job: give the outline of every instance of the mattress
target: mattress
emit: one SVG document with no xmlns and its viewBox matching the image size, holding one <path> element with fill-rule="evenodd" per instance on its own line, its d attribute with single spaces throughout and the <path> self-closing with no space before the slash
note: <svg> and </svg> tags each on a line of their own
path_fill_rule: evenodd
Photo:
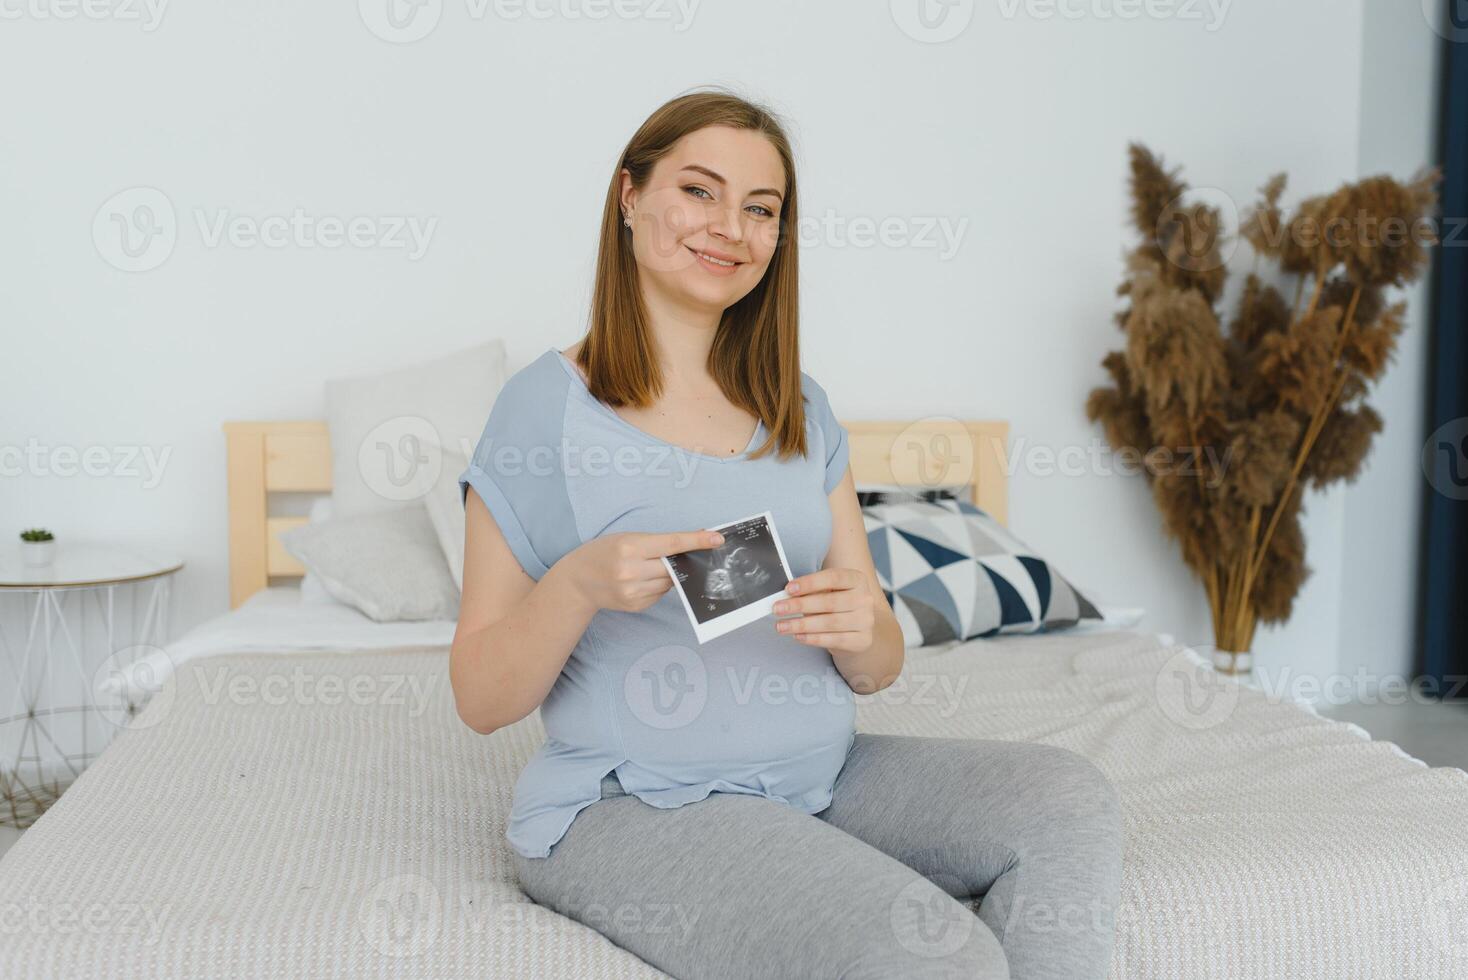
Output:
<svg viewBox="0 0 1468 980">
<path fill-rule="evenodd" d="M 455 716 L 442 647 L 411 646 L 349 653 L 227 654 L 187 662 L 71 789 L 0 861 L 0 975 L 7 977 L 134 978 L 325 976 L 610 978 L 664 975 L 587 927 L 532 903 L 516 885 L 504 832 L 515 776 L 544 737 L 538 713 L 486 737 L 471 732 Z M 910 652 L 900 681 L 882 692 L 857 698 L 859 731 L 1042 741 L 1090 756 L 1117 785 L 1125 813 L 1125 873 L 1111 977 L 1166 980 L 1462 976 L 1468 964 L 1454 907 L 1468 889 L 1468 774 L 1427 767 L 1359 730 L 1230 682 L 1200 702 L 1172 687 L 1198 655 L 1139 633 L 1012 636 Z"/>
</svg>

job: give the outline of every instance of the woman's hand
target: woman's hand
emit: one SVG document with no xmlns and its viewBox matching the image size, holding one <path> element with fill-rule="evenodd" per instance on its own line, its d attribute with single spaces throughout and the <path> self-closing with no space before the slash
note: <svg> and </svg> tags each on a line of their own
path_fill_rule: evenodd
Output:
<svg viewBox="0 0 1468 980">
<path fill-rule="evenodd" d="M 563 558 L 570 566 L 570 578 L 576 590 L 593 608 L 633 612 L 642 611 L 657 602 L 674 583 L 660 557 L 688 551 L 710 548 L 722 543 L 723 537 L 717 532 L 700 530 L 685 532 L 659 533 L 625 532 L 601 536 L 579 546 Z"/>
<path fill-rule="evenodd" d="M 777 630 L 808 644 L 823 647 L 833 652 L 863 653 L 873 645 L 877 598 L 872 594 L 868 576 L 858 570 L 849 568 L 828 568 L 791 580 L 785 590 L 792 598 L 778 600 L 773 608 L 774 614 L 803 613 L 803 617 L 777 621 Z"/>
</svg>

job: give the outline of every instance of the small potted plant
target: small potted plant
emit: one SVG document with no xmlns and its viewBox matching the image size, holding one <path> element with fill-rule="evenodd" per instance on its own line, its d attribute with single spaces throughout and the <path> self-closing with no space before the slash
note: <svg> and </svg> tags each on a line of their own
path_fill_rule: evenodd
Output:
<svg viewBox="0 0 1468 980">
<path fill-rule="evenodd" d="M 50 564 L 54 556 L 54 535 L 49 531 L 40 527 L 21 531 L 21 547 L 24 564 L 28 566 L 44 566 Z"/>
</svg>

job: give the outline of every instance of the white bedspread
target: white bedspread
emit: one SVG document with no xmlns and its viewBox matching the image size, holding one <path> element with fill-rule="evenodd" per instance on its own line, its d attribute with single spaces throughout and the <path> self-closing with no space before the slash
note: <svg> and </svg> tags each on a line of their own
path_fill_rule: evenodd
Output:
<svg viewBox="0 0 1468 980">
<path fill-rule="evenodd" d="M 230 653 L 356 652 L 417 646 L 449 648 L 457 622 L 440 620 L 375 622 L 351 606 L 337 602 L 302 602 L 299 586 L 272 586 L 255 592 L 237 608 L 199 624 L 161 650 L 154 650 L 98 681 L 97 694 L 108 697 L 126 696 L 130 702 L 143 703 L 179 665 L 204 657 Z"/>
<path fill-rule="evenodd" d="M 530 903 L 515 883 L 503 834 L 514 778 L 544 735 L 537 715 L 487 737 L 470 732 L 455 716 L 441 647 L 343 654 L 231 655 L 181 664 L 175 680 L 0 862 L 0 976 L 90 978 L 393 977 L 654 977 L 663 975 L 584 926 Z M 1355 729 L 1233 685 L 1188 709 L 1170 687 L 1189 654 L 1137 634 L 1008 637 L 910 653 L 902 681 L 859 705 L 860 731 L 1045 741 L 1085 753 L 1113 779 L 1124 802 L 1127 833 L 1124 892 L 1112 976 L 1161 980 L 1320 978 L 1448 978 L 1468 975 L 1468 944 L 1460 922 L 1468 890 L 1468 776 L 1457 770 L 1428 768 Z"/>
<path fill-rule="evenodd" d="M 298 586 L 275 586 L 258 590 L 237 608 L 199 624 L 164 649 L 154 651 L 98 680 L 98 694 L 109 697 L 126 696 L 129 701 L 141 704 L 162 684 L 178 665 L 204 657 L 230 653 L 356 652 L 417 646 L 449 648 L 457 625 L 453 620 L 375 622 L 351 606 L 337 602 L 304 602 Z M 1139 608 L 1100 606 L 1105 622 L 1085 622 L 1069 629 L 1073 635 L 1135 627 L 1145 613 Z"/>
</svg>

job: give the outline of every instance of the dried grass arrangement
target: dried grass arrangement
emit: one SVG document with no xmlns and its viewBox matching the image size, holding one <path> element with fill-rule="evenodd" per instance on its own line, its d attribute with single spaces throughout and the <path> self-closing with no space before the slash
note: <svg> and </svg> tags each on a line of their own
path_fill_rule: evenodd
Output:
<svg viewBox="0 0 1468 980">
<path fill-rule="evenodd" d="M 1386 291 L 1418 278 L 1435 243 L 1436 171 L 1424 171 L 1407 184 L 1376 176 L 1301 202 L 1287 218 L 1280 204 L 1286 177 L 1277 175 L 1261 188 L 1261 198 L 1238 231 L 1254 250 L 1254 265 L 1226 327 L 1220 306 L 1226 279 L 1221 209 L 1205 203 L 1183 204 L 1188 187 L 1144 146 L 1131 146 L 1131 219 L 1142 240 L 1128 255 L 1127 275 L 1118 291 L 1129 303 L 1115 318 L 1126 336 L 1125 346 L 1102 360 L 1113 384 L 1091 391 L 1086 406 L 1089 419 L 1101 422 L 1111 448 L 1145 459 L 1187 460 L 1191 465 L 1142 467 L 1169 534 L 1180 542 L 1184 562 L 1200 577 L 1209 598 L 1217 648 L 1234 654 L 1222 668 L 1229 671 L 1252 646 L 1256 624 L 1284 622 L 1308 571 L 1300 522 L 1304 489 L 1355 478 L 1383 421 L 1364 399 L 1391 359 L 1404 322 L 1405 303 L 1387 303 Z"/>
</svg>

